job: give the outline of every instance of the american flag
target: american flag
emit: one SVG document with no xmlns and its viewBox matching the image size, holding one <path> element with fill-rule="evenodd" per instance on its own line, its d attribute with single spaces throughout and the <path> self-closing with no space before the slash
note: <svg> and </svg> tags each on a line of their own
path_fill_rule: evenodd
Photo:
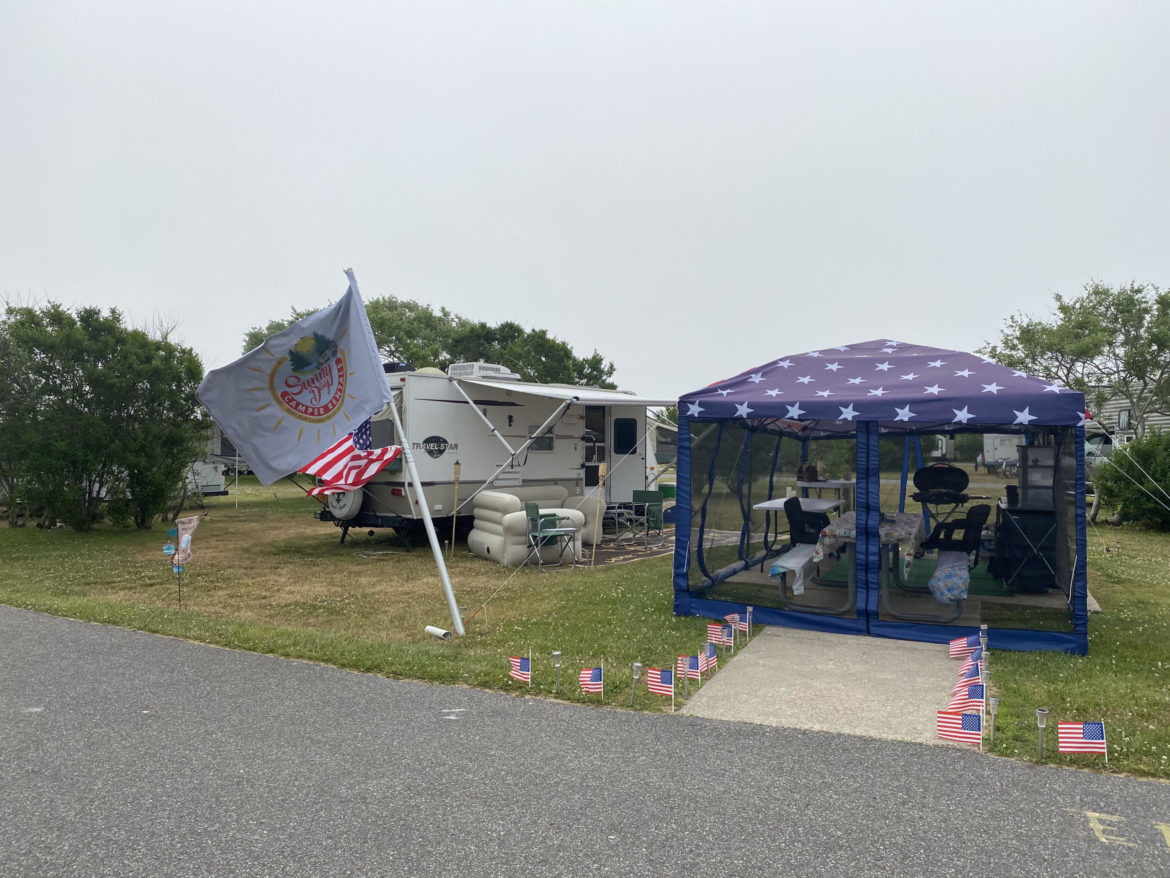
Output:
<svg viewBox="0 0 1170 878">
<path fill-rule="evenodd" d="M 961 657 L 968 656 L 979 647 L 979 637 L 976 633 L 966 637 L 962 637 L 949 641 L 949 657 Z"/>
<path fill-rule="evenodd" d="M 716 647 L 714 643 L 708 642 L 702 646 L 699 656 L 699 661 L 700 671 L 712 671 L 716 669 L 718 664 L 718 656 Z"/>
<path fill-rule="evenodd" d="M 746 620 L 743 620 L 738 613 L 733 613 L 725 616 L 725 620 L 736 630 L 744 632 L 748 632 L 748 626 Z"/>
<path fill-rule="evenodd" d="M 1058 752 L 1067 753 L 1107 753 L 1107 749 L 1103 722 L 1059 722 L 1058 727 Z"/>
<path fill-rule="evenodd" d="M 531 684 L 531 674 L 530 659 L 527 657 L 521 657 L 509 656 L 510 667 L 509 676 L 515 679 Z"/>
<path fill-rule="evenodd" d="M 715 644 L 720 644 L 733 645 L 734 641 L 734 633 L 731 626 L 718 623 L 707 623 L 707 632 L 708 642 Z"/>
<path fill-rule="evenodd" d="M 676 667 L 677 672 L 680 677 L 686 677 L 692 679 L 701 679 L 700 656 L 692 656 L 680 655 L 677 660 Z"/>
<path fill-rule="evenodd" d="M 958 672 L 960 675 L 965 673 L 981 659 L 982 655 L 982 648 L 978 648 L 968 656 L 960 667 Z"/>
<path fill-rule="evenodd" d="M 977 664 L 961 675 L 959 679 L 951 691 L 952 695 L 959 690 L 971 685 L 982 682 L 981 673 L 981 664 Z"/>
<path fill-rule="evenodd" d="M 937 733 L 940 738 L 969 743 L 982 744 L 982 715 L 977 713 L 963 713 L 955 711 L 938 711 L 936 715 L 936 725 Z"/>
<path fill-rule="evenodd" d="M 647 668 L 647 686 L 650 692 L 657 694 L 672 696 L 674 695 L 674 679 L 673 672 L 669 669 Z"/>
<path fill-rule="evenodd" d="M 311 497 L 354 490 L 362 486 L 402 452 L 400 446 L 392 446 L 374 449 L 372 445 L 370 423 L 367 418 L 353 431 L 340 439 L 324 452 L 301 468 L 300 472 L 317 477 L 323 483 L 307 491 Z"/>
<path fill-rule="evenodd" d="M 974 684 L 967 687 L 952 696 L 947 706 L 947 711 L 958 711 L 975 710 L 982 713 L 984 708 L 984 701 L 985 689 L 983 684 Z"/>
<path fill-rule="evenodd" d="M 599 665 L 598 667 L 586 668 L 581 671 L 579 677 L 579 683 L 582 691 L 588 693 L 601 693 L 603 690 L 603 669 Z"/>
</svg>

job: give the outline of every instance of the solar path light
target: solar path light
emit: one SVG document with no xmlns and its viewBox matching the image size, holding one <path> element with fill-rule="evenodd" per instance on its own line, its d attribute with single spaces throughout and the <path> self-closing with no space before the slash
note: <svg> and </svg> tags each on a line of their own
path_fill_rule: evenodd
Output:
<svg viewBox="0 0 1170 878">
<path fill-rule="evenodd" d="M 1038 729 L 1038 762 L 1043 760 L 1044 731 L 1046 726 L 1048 713 L 1048 709 L 1044 708 L 1036 708 L 1036 717 Z"/>
<path fill-rule="evenodd" d="M 633 665 L 632 674 L 633 682 L 631 696 L 631 706 L 633 706 L 638 684 L 643 668 L 642 662 L 634 662 Z"/>
<path fill-rule="evenodd" d="M 559 691 L 561 671 L 561 661 L 562 655 L 561 651 L 553 651 L 552 656 L 556 674 L 556 684 L 555 691 Z"/>
</svg>

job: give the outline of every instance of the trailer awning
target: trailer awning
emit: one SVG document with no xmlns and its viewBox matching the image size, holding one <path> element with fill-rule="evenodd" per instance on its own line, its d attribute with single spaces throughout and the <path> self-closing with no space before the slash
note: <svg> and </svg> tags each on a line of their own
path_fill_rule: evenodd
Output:
<svg viewBox="0 0 1170 878">
<path fill-rule="evenodd" d="M 453 379 L 462 385 L 482 387 L 545 398 L 563 400 L 571 400 L 583 405 L 627 405 L 656 406 L 672 406 L 677 404 L 677 399 L 667 399 L 644 397 L 618 390 L 609 390 L 590 387 L 566 385 L 550 385 L 511 381 L 498 381 L 478 379 Z"/>
</svg>

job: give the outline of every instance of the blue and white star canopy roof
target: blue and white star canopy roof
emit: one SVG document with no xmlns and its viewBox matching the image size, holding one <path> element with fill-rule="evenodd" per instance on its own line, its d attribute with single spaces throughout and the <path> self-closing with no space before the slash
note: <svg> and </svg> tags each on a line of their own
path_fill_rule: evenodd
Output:
<svg viewBox="0 0 1170 878">
<path fill-rule="evenodd" d="M 878 340 L 785 356 L 680 397 L 679 413 L 693 420 L 743 419 L 775 422 L 779 428 L 811 436 L 854 432 L 857 422 L 878 422 L 881 430 L 901 432 L 936 431 L 940 429 L 1025 429 L 1043 426 L 1079 426 L 1085 422 L 1085 399 L 1081 393 L 997 364 L 978 355 L 887 340 Z"/>
</svg>

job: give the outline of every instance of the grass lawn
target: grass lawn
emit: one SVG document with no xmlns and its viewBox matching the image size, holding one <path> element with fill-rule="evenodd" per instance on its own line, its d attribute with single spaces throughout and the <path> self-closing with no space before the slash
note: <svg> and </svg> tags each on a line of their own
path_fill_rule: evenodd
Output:
<svg viewBox="0 0 1170 878">
<path fill-rule="evenodd" d="M 316 504 L 286 482 L 266 489 L 248 478 L 237 496 L 209 498 L 192 542 L 194 557 L 182 577 L 183 609 L 177 608 L 177 580 L 162 552 L 167 525 L 143 532 L 101 526 L 92 533 L 0 527 L 0 603 L 243 649 L 305 659 L 402 678 L 558 697 L 595 704 L 599 697 L 581 695 L 575 679 L 580 668 L 604 662 L 607 705 L 630 706 L 631 663 L 672 667 L 678 653 L 693 654 L 705 636 L 705 620 L 673 616 L 669 556 L 591 570 L 513 571 L 471 555 L 460 541 L 447 564 L 459 604 L 465 607 L 467 636 L 442 642 L 423 632 L 426 625 L 453 627 L 432 555 L 425 542 L 409 550 L 388 531 L 354 532 L 339 546 L 340 530 L 311 518 Z M 1091 655 L 1081 658 L 1049 653 L 992 653 L 992 689 L 1001 697 L 994 752 L 1019 759 L 1036 759 L 1035 707 L 1050 708 L 1045 760 L 1101 768 L 1100 757 L 1059 757 L 1054 750 L 1056 721 L 1104 719 L 1109 743 L 1109 770 L 1170 779 L 1170 613 L 1170 536 L 1110 528 L 1090 532 L 1090 589 L 1105 611 L 1091 618 Z M 507 656 L 532 653 L 533 686 L 507 678 Z M 643 685 L 635 698 L 637 709 L 669 710 L 669 699 L 647 693 Z M 551 651 L 563 652 L 562 685 L 556 693 Z"/>
</svg>

